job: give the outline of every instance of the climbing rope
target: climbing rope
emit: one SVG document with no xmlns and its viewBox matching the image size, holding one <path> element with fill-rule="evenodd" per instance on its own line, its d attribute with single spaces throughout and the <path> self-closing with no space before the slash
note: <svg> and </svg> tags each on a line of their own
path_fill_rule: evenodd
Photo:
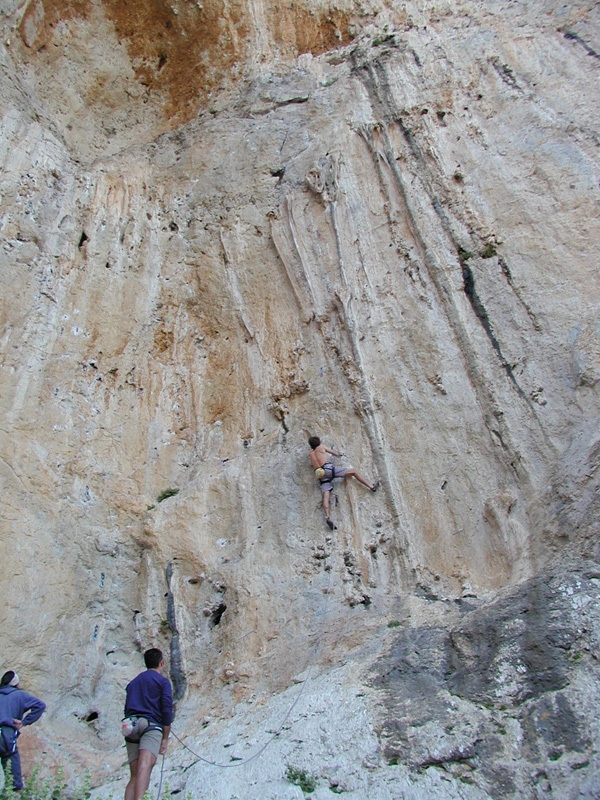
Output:
<svg viewBox="0 0 600 800">
<path fill-rule="evenodd" d="M 163 752 L 162 756 L 162 760 L 159 786 L 157 796 L 157 800 L 160 800 L 163 780 L 164 768 L 165 759 L 165 755 Z"/>
<path fill-rule="evenodd" d="M 323 619 L 312 656 L 300 689 L 290 706 L 277 730 L 273 732 L 270 737 L 257 752 L 245 759 L 223 764 L 206 758 L 196 752 L 177 736 L 171 727 L 171 733 L 178 742 L 196 758 L 196 762 L 192 762 L 186 769 L 188 769 L 199 761 L 212 766 L 225 769 L 243 766 L 251 762 L 260 756 L 280 734 L 295 707 L 299 701 L 310 678 L 310 674 L 320 652 L 326 618 L 330 601 L 333 571 L 331 561 L 333 550 L 333 539 L 329 559 L 328 582 L 326 590 L 327 600 L 323 609 L 320 613 Z"/>
</svg>

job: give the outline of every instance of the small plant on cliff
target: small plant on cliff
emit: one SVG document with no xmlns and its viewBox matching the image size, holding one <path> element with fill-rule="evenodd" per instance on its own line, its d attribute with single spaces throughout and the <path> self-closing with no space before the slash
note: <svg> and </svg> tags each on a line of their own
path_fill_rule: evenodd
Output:
<svg viewBox="0 0 600 800">
<path fill-rule="evenodd" d="M 166 499 L 176 495 L 180 492 L 178 488 L 168 488 L 161 492 L 157 498 L 157 503 L 160 503 Z"/>
<path fill-rule="evenodd" d="M 72 790 L 68 790 L 61 767 L 57 771 L 56 776 L 41 781 L 39 774 L 39 767 L 35 767 L 21 792 L 15 792 L 12 787 L 12 780 L 10 776 L 6 776 L 4 787 L 0 794 L 0 800 L 38 800 L 86 800 L 91 796 L 90 785 L 91 775 L 87 774 L 82 785 Z"/>
<path fill-rule="evenodd" d="M 463 265 L 473 256 L 473 253 L 459 246 L 458 249 L 459 262 Z"/>
<path fill-rule="evenodd" d="M 494 257 L 497 253 L 496 247 L 494 243 L 490 241 L 486 245 L 480 254 L 483 259 L 488 259 Z"/>
<path fill-rule="evenodd" d="M 305 770 L 292 767 L 292 766 L 287 765 L 285 775 L 288 781 L 300 787 L 304 793 L 309 794 L 315 790 L 317 783 L 316 777 L 312 776 Z"/>
<path fill-rule="evenodd" d="M 159 627 L 160 628 L 160 632 L 161 634 L 167 636 L 171 629 L 171 627 L 167 619 L 161 619 Z"/>
</svg>

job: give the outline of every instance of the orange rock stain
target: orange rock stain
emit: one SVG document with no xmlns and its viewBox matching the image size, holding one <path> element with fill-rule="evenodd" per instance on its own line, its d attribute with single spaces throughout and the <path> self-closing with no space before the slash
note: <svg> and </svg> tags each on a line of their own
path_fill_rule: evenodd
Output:
<svg viewBox="0 0 600 800">
<path fill-rule="evenodd" d="M 34 0 L 26 11 L 22 26 L 36 13 L 39 18 L 39 4 L 43 4 L 43 24 L 39 28 L 34 49 L 51 43 L 54 29 L 59 22 L 77 19 L 90 21 L 95 6 L 101 6 L 105 17 L 112 23 L 117 38 L 127 50 L 137 80 L 148 92 L 164 95 L 163 115 L 170 129 L 190 121 L 202 108 L 210 107 L 211 93 L 237 78 L 236 65 L 244 63 L 252 55 L 257 35 L 247 4 L 240 0 L 201 0 L 201 2 L 161 0 Z M 286 57 L 292 57 L 305 53 L 319 54 L 348 43 L 351 39 L 349 14 L 335 9 L 312 10 L 292 0 L 266 8 L 265 14 L 273 47 Z"/>
</svg>

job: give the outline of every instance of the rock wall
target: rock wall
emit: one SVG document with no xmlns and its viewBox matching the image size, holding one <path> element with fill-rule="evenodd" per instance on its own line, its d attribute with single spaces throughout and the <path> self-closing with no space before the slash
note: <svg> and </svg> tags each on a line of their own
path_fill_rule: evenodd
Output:
<svg viewBox="0 0 600 800">
<path fill-rule="evenodd" d="M 596 673 L 594 626 L 579 619 L 578 608 L 597 608 L 597 560 L 600 348 L 598 255 L 600 126 L 594 96 L 600 65 L 597 4 L 433 2 L 397 4 L 303 4 L 7 0 L 2 3 L 0 224 L 2 232 L 1 374 L 3 667 L 16 667 L 25 685 L 48 700 L 48 714 L 22 741 L 26 757 L 106 780 L 122 762 L 118 725 L 125 684 L 141 668 L 140 649 L 163 646 L 179 700 L 178 731 L 190 735 L 271 700 L 312 664 L 324 672 L 354 658 L 367 691 L 381 768 L 419 768 L 425 777 L 405 791 L 422 792 L 447 763 L 461 762 L 448 796 L 474 784 L 473 797 L 538 796 L 540 781 L 530 776 L 571 750 L 560 794 L 583 791 L 597 767 L 595 724 L 588 715 L 572 727 L 573 699 L 559 692 Z M 333 536 L 325 526 L 305 441 L 312 433 L 348 455 L 339 461 L 383 482 L 376 496 L 354 482 L 339 488 Z M 459 723 L 477 731 L 454 759 L 433 755 L 424 730 L 440 713 L 436 692 L 470 703 Z M 506 757 L 505 780 L 478 767 L 476 739 L 494 743 L 486 703 L 508 697 L 517 767 Z M 533 620 L 535 658 L 498 650 L 525 612 Z M 561 605 L 566 584 L 584 598 L 555 639 L 546 616 Z M 433 669 L 439 684 L 417 718 L 407 709 L 413 681 L 424 682 Z M 546 708 L 573 736 L 557 745 L 533 721 Z M 398 654 L 420 641 L 406 674 Z M 598 686 L 591 678 L 579 695 L 591 703 Z M 355 797 L 376 797 L 358 782 Z M 542 598 L 522 611 L 522 596 Z M 230 796 L 217 780 L 214 798 Z"/>
</svg>

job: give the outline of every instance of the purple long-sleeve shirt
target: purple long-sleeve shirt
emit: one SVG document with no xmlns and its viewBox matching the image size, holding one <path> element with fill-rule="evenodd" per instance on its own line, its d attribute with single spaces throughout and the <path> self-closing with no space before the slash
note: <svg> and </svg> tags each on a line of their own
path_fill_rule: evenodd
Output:
<svg viewBox="0 0 600 800">
<path fill-rule="evenodd" d="M 136 715 L 142 716 L 162 726 L 168 726 L 172 723 L 173 714 L 172 691 L 170 681 L 154 669 L 149 669 L 141 673 L 128 684 L 126 688 L 125 716 Z"/>
<path fill-rule="evenodd" d="M 0 724 L 15 728 L 13 719 L 22 720 L 24 726 L 31 725 L 39 719 L 45 710 L 46 707 L 44 702 L 22 690 L 15 687 L 8 686 L 0 687 Z"/>
</svg>

